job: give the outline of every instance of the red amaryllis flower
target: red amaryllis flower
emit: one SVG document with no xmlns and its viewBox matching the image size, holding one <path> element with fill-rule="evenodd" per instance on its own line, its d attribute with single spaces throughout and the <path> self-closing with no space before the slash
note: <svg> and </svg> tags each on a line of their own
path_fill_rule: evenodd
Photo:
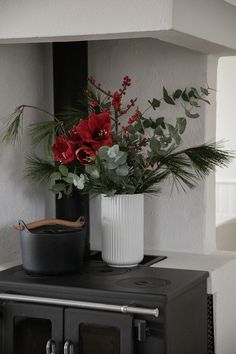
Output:
<svg viewBox="0 0 236 354">
<path fill-rule="evenodd" d="M 78 130 L 78 126 L 80 125 L 76 125 L 72 127 L 70 131 L 70 139 L 73 143 L 79 145 L 77 144 L 81 145 L 82 141 L 81 137 L 80 136 Z"/>
<path fill-rule="evenodd" d="M 82 164 L 86 164 L 90 163 L 95 160 L 95 151 L 90 148 L 91 147 L 85 146 L 81 146 L 76 152 L 76 157 L 80 162 Z"/>
<path fill-rule="evenodd" d="M 55 141 L 52 147 L 52 153 L 53 151 L 55 161 L 58 161 L 62 163 L 67 164 L 71 162 L 75 159 L 75 149 L 73 144 L 64 137 L 63 136 L 59 136 L 55 138 Z"/>
<path fill-rule="evenodd" d="M 87 120 L 81 120 L 77 127 L 77 131 L 81 139 L 84 144 L 89 144 L 93 150 L 97 151 L 100 147 L 105 146 L 112 146 L 112 138 L 111 127 L 112 127 L 110 115 L 109 113 L 101 113 L 99 114 L 90 114 Z"/>
</svg>

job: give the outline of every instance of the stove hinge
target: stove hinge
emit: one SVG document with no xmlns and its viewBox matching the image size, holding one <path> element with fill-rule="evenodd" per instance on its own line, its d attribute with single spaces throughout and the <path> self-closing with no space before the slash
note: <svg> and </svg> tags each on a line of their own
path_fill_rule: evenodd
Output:
<svg viewBox="0 0 236 354">
<path fill-rule="evenodd" d="M 147 321 L 145 320 L 139 319 L 135 319 L 134 322 L 134 327 L 136 335 L 137 340 L 140 342 L 144 342 L 149 334 L 149 329 L 147 325 Z"/>
</svg>

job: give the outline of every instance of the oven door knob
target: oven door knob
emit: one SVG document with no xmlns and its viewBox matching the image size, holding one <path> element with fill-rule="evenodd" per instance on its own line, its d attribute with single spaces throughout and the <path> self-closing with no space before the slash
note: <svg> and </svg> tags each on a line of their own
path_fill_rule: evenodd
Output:
<svg viewBox="0 0 236 354">
<path fill-rule="evenodd" d="M 56 346 L 55 342 L 51 339 L 49 340 L 48 341 L 46 345 L 46 354 L 56 354 Z"/>
<path fill-rule="evenodd" d="M 74 354 L 74 347 L 72 341 L 66 341 L 64 345 L 64 354 Z"/>
</svg>

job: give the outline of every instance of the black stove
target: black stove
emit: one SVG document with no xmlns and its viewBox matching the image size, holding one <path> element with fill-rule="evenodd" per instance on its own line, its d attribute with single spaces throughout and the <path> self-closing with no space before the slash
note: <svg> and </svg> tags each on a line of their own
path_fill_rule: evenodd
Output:
<svg viewBox="0 0 236 354">
<path fill-rule="evenodd" d="M 90 297 L 93 291 L 101 295 L 113 297 L 115 293 L 120 293 L 127 298 L 132 299 L 132 294 L 143 295 L 146 297 L 158 296 L 164 303 L 180 293 L 197 284 L 207 277 L 207 273 L 199 271 L 171 269 L 152 267 L 150 266 L 160 261 L 167 257 L 157 256 L 146 256 L 140 266 L 129 268 L 119 268 L 107 266 L 100 258 L 100 253 L 95 252 L 84 265 L 79 273 L 70 275 L 52 276 L 37 276 L 29 275 L 23 270 L 22 266 L 13 267 L 0 273 L 0 290 L 3 288 L 9 291 L 28 291 L 33 292 L 42 291 L 50 296 L 53 294 L 63 292 L 70 294 L 85 295 Z"/>
<path fill-rule="evenodd" d="M 0 319 L 3 328 L 0 338 L 4 337 L 2 350 L 0 354 L 45 354 L 45 342 L 48 347 L 47 353 L 60 354 L 65 353 L 98 354 L 174 354 L 207 354 L 207 299 L 206 286 L 207 272 L 187 270 L 161 268 L 150 266 L 165 258 L 156 256 L 146 256 L 142 264 L 133 268 L 110 268 L 102 261 L 100 253 L 94 252 L 78 274 L 55 276 L 32 276 L 25 273 L 21 266 L 10 268 L 0 273 L 0 297 L 2 301 Z M 34 341 L 29 342 L 29 338 L 40 337 L 36 345 Z"/>
</svg>

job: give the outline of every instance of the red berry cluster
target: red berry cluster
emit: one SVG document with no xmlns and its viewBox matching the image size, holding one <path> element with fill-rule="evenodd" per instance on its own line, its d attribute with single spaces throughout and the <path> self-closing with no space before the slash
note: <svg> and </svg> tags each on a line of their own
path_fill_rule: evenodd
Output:
<svg viewBox="0 0 236 354">
<path fill-rule="evenodd" d="M 139 118 L 139 114 L 136 112 L 135 114 L 131 116 L 128 120 L 128 123 L 129 125 L 137 121 L 138 121 Z"/>
<path fill-rule="evenodd" d="M 131 78 L 127 75 L 123 78 L 122 85 L 124 87 L 126 87 L 127 85 L 127 87 L 131 85 Z"/>
<path fill-rule="evenodd" d="M 115 92 L 112 97 L 112 106 L 120 112 L 121 108 L 121 103 L 122 95 L 119 91 L 115 91 Z"/>
</svg>

